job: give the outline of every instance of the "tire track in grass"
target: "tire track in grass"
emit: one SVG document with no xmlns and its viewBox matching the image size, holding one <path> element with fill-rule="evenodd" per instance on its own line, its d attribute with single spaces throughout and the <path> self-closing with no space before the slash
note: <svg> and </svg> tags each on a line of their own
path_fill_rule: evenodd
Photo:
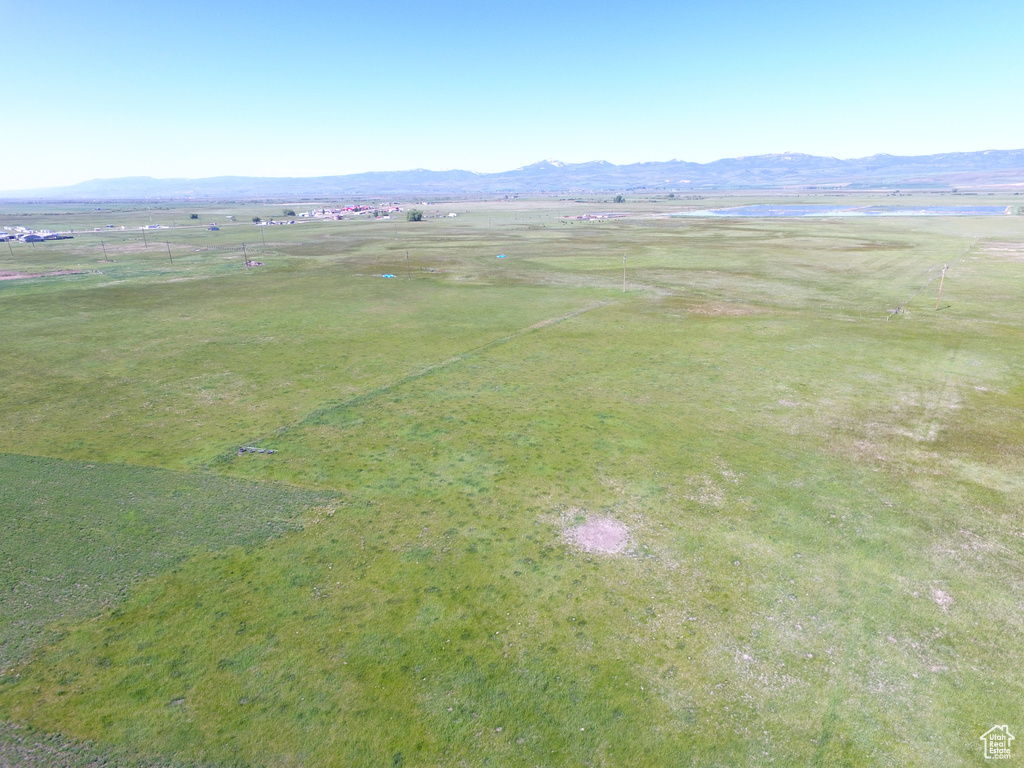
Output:
<svg viewBox="0 0 1024 768">
<path fill-rule="evenodd" d="M 510 342 L 524 335 L 548 328 L 592 311 L 615 303 L 615 298 L 592 303 L 558 316 L 546 319 L 417 370 L 381 385 L 343 400 L 334 402 L 314 410 L 296 422 L 277 428 L 274 432 L 249 441 L 247 445 L 254 446 L 273 436 L 278 436 L 297 427 L 319 425 L 327 414 L 341 408 L 346 408 L 366 402 L 380 395 L 403 385 L 454 365 L 491 348 Z M 224 457 L 224 461 L 228 462 L 235 457 L 234 451 Z"/>
<path fill-rule="evenodd" d="M 959 407 L 959 387 L 954 378 L 960 378 L 955 371 L 959 359 L 961 343 L 957 337 L 954 348 L 949 352 L 942 372 L 941 379 L 932 397 L 928 398 L 928 393 L 924 392 L 923 414 L 918 428 L 917 439 L 922 442 L 934 442 L 938 436 L 945 420 L 943 417 L 948 411 Z"/>
</svg>

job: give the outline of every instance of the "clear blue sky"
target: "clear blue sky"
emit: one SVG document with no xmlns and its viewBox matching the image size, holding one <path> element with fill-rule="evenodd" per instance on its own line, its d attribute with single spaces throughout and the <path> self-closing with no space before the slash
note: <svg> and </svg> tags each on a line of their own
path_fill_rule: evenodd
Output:
<svg viewBox="0 0 1024 768">
<path fill-rule="evenodd" d="M 318 175 L 412 168 L 502 171 L 550 157 L 571 163 L 602 159 L 617 163 L 677 159 L 704 162 L 724 157 L 788 151 L 845 157 L 1024 148 L 1024 4 L 1020 0 L 804 2 L 734 0 L 627 3 L 558 1 L 398 3 L 224 1 L 0 0 L 0 66 L 6 85 L 0 120 L 0 189 L 32 188 L 119 176 Z"/>
</svg>

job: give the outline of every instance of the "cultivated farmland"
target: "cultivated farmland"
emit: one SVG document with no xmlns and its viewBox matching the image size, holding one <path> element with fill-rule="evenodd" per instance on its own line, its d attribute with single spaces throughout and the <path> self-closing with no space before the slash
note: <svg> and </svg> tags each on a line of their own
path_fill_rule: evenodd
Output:
<svg viewBox="0 0 1024 768">
<path fill-rule="evenodd" d="M 145 207 L 0 205 L 0 224 L 76 231 L 70 241 L 0 244 L 0 512 L 0 763 L 21 766 L 547 766 L 976 765 L 981 735 L 996 723 L 1023 730 L 1024 488 L 1024 216 L 805 218 L 669 217 L 682 210 L 780 202 L 753 196 L 696 202 L 649 197 L 436 202 L 420 222 L 362 217 L 255 228 L 282 207 L 232 203 Z M 886 206 L 892 198 L 863 193 L 848 203 Z M 1014 211 L 1014 196 L 978 198 Z M 623 218 L 576 218 L 613 209 Z"/>
</svg>

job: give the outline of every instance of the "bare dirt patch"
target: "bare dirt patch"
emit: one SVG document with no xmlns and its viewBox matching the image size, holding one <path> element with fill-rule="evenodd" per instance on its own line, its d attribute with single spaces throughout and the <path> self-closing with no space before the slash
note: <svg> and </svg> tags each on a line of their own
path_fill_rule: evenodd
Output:
<svg viewBox="0 0 1024 768">
<path fill-rule="evenodd" d="M 52 272 L 32 274 L 25 274 L 9 272 L 0 272 L 0 280 L 11 280 L 58 276 L 69 275 L 87 274 L 83 271 L 65 270 Z"/>
<path fill-rule="evenodd" d="M 932 588 L 932 598 L 936 603 L 945 613 L 949 608 L 954 602 L 953 597 L 942 589 Z"/>
<path fill-rule="evenodd" d="M 622 523 L 612 518 L 600 517 L 590 517 L 580 524 L 568 527 L 564 531 L 564 535 L 569 542 L 587 552 L 607 554 L 617 554 L 624 550 L 628 542 L 628 528 Z"/>
<path fill-rule="evenodd" d="M 688 311 L 694 314 L 706 316 L 742 316 L 762 313 L 759 308 L 749 305 L 725 302 L 709 302 L 702 304 L 689 307 Z"/>
<path fill-rule="evenodd" d="M 1006 242 L 991 242 L 984 245 L 981 249 L 986 255 L 1006 258 L 1012 260 L 1024 261 L 1024 243 Z"/>
</svg>

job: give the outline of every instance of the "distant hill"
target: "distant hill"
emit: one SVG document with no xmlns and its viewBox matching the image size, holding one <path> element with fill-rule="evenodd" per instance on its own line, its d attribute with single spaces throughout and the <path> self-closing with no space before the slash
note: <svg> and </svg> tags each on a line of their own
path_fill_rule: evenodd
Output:
<svg viewBox="0 0 1024 768">
<path fill-rule="evenodd" d="M 868 188 L 962 187 L 1024 184 L 1024 150 L 993 150 L 989 151 L 912 156 L 877 155 L 848 160 L 795 153 L 775 154 L 723 159 L 704 164 L 681 161 L 647 162 L 619 166 L 603 161 L 572 164 L 546 160 L 514 170 L 486 174 L 461 170 L 435 171 L 422 169 L 318 177 L 288 178 L 225 176 L 199 179 L 154 179 L 146 176 L 93 180 L 66 187 L 0 192 L 0 198 L 88 200 L 113 199 L 181 199 L 423 195 L 622 191 L 641 189 L 659 191 L 840 186 L 853 189 Z"/>
</svg>

